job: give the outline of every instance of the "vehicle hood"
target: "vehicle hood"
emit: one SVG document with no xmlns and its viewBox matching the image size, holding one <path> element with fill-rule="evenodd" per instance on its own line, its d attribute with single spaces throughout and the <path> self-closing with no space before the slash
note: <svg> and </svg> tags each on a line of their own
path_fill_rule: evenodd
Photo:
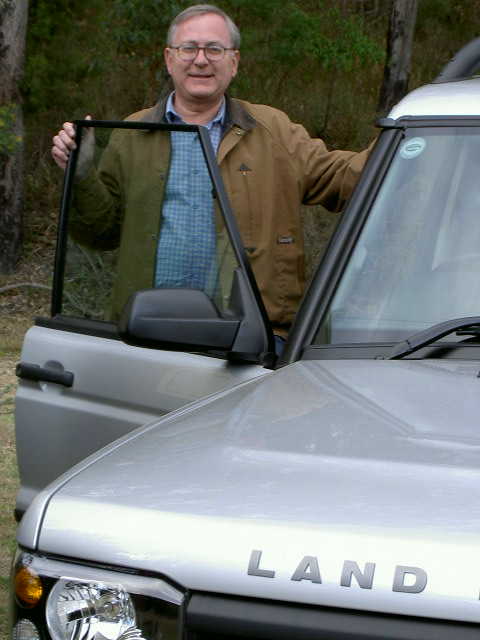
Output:
<svg viewBox="0 0 480 640">
<path fill-rule="evenodd" d="M 42 552 L 163 574 L 186 588 L 292 601 L 407 614 L 479 621 L 480 558 L 477 549 L 480 531 L 480 387 L 479 364 L 438 361 L 343 361 L 303 361 L 241 386 L 197 407 L 171 416 L 138 431 L 122 443 L 105 450 L 49 490 L 41 526 L 27 512 L 18 537 L 21 543 L 37 525 L 37 548 Z"/>
</svg>

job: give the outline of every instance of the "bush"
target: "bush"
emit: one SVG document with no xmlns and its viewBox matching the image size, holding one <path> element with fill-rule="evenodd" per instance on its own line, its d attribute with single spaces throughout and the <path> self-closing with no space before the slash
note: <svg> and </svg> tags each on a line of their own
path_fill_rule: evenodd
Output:
<svg viewBox="0 0 480 640">
<path fill-rule="evenodd" d="M 22 137 L 17 132 L 18 105 L 11 104 L 0 105 L 0 155 L 12 155 L 21 147 L 22 141 Z"/>
</svg>

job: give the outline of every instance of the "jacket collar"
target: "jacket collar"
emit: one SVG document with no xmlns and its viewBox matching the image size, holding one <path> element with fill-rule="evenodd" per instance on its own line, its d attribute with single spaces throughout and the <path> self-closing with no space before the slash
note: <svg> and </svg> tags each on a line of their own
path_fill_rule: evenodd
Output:
<svg viewBox="0 0 480 640">
<path fill-rule="evenodd" d="M 143 122 L 166 123 L 165 114 L 166 107 L 168 96 L 167 95 L 156 103 L 152 108 L 147 110 L 147 112 L 139 120 Z"/>
<path fill-rule="evenodd" d="M 226 94 L 226 107 L 225 128 L 227 132 L 231 127 L 236 126 L 246 131 L 253 129 L 257 124 L 255 119 L 245 108 L 241 101 L 231 98 Z M 165 112 L 168 95 L 155 104 L 153 108 L 146 113 L 140 120 L 144 122 L 151 122 L 166 123 Z"/>
<path fill-rule="evenodd" d="M 233 126 L 237 126 L 246 131 L 253 129 L 257 123 L 255 119 L 246 109 L 241 101 L 231 98 L 227 94 L 226 99 L 226 128 L 227 130 Z"/>
</svg>

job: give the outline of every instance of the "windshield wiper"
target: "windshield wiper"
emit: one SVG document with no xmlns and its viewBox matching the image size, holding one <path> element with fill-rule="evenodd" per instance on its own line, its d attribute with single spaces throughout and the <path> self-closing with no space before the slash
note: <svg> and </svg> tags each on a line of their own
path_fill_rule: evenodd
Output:
<svg viewBox="0 0 480 640">
<path fill-rule="evenodd" d="M 415 334 L 395 345 L 387 359 L 400 359 L 430 344 L 455 331 L 463 329 L 472 328 L 474 334 L 477 335 L 480 328 L 480 316 L 457 318 L 436 324 L 425 330 Z M 469 332 L 461 332 L 464 334 Z"/>
</svg>

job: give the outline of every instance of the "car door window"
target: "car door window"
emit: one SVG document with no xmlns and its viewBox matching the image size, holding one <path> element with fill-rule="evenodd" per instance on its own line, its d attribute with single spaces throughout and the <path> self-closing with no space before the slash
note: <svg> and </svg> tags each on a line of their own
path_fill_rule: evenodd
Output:
<svg viewBox="0 0 480 640">
<path fill-rule="evenodd" d="M 79 152 L 70 176 L 71 184 L 66 213 L 68 219 L 62 254 L 62 278 L 56 282 L 59 293 L 55 313 L 105 322 L 116 322 L 130 295 L 141 289 L 160 287 L 197 289 L 205 292 L 221 311 L 228 311 L 234 271 L 239 265 L 224 222 L 197 128 L 186 127 L 182 130 L 109 128 L 103 126 L 83 128 Z"/>
</svg>

